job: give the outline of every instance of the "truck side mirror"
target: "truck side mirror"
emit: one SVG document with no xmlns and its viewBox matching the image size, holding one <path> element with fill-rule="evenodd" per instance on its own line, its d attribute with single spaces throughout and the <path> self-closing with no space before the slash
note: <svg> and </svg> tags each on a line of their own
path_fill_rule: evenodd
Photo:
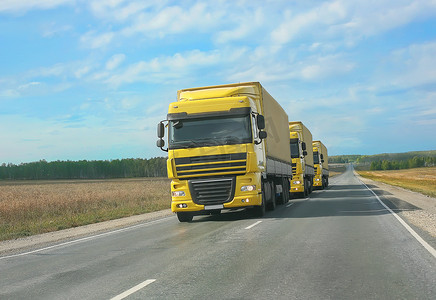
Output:
<svg viewBox="0 0 436 300">
<path fill-rule="evenodd" d="M 259 135 L 258 136 L 260 140 L 261 141 L 255 141 L 255 144 L 258 145 L 262 142 L 262 140 L 266 138 L 267 136 L 267 132 L 265 131 L 259 131 Z"/>
<path fill-rule="evenodd" d="M 303 152 L 303 156 L 306 156 L 308 154 L 307 151 L 304 150 Z"/>
<path fill-rule="evenodd" d="M 158 138 L 156 145 L 158 146 L 156 147 L 163 148 L 165 145 L 165 141 L 161 138 L 159 140 Z"/>
<path fill-rule="evenodd" d="M 322 158 L 321 162 L 324 163 L 324 160 Z"/>
<path fill-rule="evenodd" d="M 265 128 L 265 120 L 263 115 L 257 115 L 257 126 L 259 130 L 261 130 Z M 260 132 L 259 133 L 260 135 Z"/>
<path fill-rule="evenodd" d="M 306 150 L 306 143 L 304 142 L 302 142 L 302 150 Z M 306 155 L 308 154 L 303 154 Z"/>
<path fill-rule="evenodd" d="M 322 155 L 321 153 L 320 158 L 323 159 L 323 154 Z"/>
<path fill-rule="evenodd" d="M 259 137 L 260 139 L 264 139 L 267 138 L 267 132 L 265 131 L 260 131 L 259 133 Z"/>
<path fill-rule="evenodd" d="M 164 126 L 163 122 L 159 122 L 161 123 L 158 123 L 157 130 L 157 134 L 158 138 L 162 139 L 164 136 Z"/>
</svg>

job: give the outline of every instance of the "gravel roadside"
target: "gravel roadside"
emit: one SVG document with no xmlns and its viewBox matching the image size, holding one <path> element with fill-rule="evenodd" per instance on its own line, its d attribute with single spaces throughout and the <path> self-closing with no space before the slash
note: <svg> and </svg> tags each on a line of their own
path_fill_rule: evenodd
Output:
<svg viewBox="0 0 436 300">
<path fill-rule="evenodd" d="M 87 225 L 58 231 L 41 234 L 13 240 L 1 241 L 0 244 L 0 256 L 10 255 L 28 250 L 46 247 L 57 243 L 93 235 L 117 229 L 123 228 L 150 221 L 170 216 L 173 214 L 170 209 L 159 211 L 134 216 Z"/>
</svg>

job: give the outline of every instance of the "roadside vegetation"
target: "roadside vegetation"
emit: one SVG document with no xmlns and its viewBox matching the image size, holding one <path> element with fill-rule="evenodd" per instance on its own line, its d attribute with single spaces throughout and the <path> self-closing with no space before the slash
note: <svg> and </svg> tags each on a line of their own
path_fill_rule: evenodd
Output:
<svg viewBox="0 0 436 300">
<path fill-rule="evenodd" d="M 390 162 L 402 162 L 402 167 L 398 167 L 401 169 L 408 168 L 414 168 L 424 166 L 430 166 L 435 165 L 436 161 L 436 150 L 429 151 L 416 151 L 400 153 L 387 153 L 371 155 L 345 155 L 329 156 L 329 163 L 352 163 L 364 165 L 370 165 L 374 162 L 381 162 L 385 161 Z"/>
<path fill-rule="evenodd" d="M 424 168 L 418 168 L 399 170 L 373 171 L 357 171 L 360 176 L 373 180 L 400 187 L 421 193 L 432 197 L 436 197 L 436 167 L 426 167 Z"/>
<path fill-rule="evenodd" d="M 135 158 L 137 159 L 96 160 L 94 161 L 83 160 L 77 161 L 55 161 L 49 162 L 42 160 L 36 162 L 16 164 L 8 163 L 4 163 L 0 165 L 0 180 L 41 180 L 64 179 L 96 179 L 119 178 L 150 177 L 166 177 L 166 158 L 160 157 L 148 159 Z"/>
<path fill-rule="evenodd" d="M 0 240 L 5 240 L 74 227 L 114 219 L 165 209 L 169 208 L 171 200 L 169 189 L 170 180 L 162 178 L 140 178 L 136 179 L 86 180 L 40 181 L 0 181 Z"/>
</svg>

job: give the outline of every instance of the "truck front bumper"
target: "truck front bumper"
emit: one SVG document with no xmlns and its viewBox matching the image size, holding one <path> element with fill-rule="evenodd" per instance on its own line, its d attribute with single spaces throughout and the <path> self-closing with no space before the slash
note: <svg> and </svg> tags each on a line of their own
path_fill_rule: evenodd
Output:
<svg viewBox="0 0 436 300">
<path fill-rule="evenodd" d="M 241 176 L 236 176 L 235 191 L 232 200 L 224 203 L 207 205 L 198 204 L 193 201 L 190 189 L 189 188 L 188 180 L 178 180 L 174 179 L 171 183 L 172 196 L 171 209 L 174 212 L 187 212 L 204 211 L 222 209 L 234 209 L 261 205 L 262 199 L 260 184 L 260 177 L 256 176 L 256 174 L 249 174 Z M 256 189 L 252 191 L 241 191 L 241 187 L 245 185 L 255 185 Z"/>
<path fill-rule="evenodd" d="M 301 175 L 294 175 L 291 181 L 291 185 L 290 192 L 293 193 L 297 193 L 304 192 L 304 180 Z"/>
<path fill-rule="evenodd" d="M 322 176 L 320 175 L 315 175 L 314 179 L 313 180 L 313 186 L 316 187 L 321 187 L 322 185 Z"/>
</svg>

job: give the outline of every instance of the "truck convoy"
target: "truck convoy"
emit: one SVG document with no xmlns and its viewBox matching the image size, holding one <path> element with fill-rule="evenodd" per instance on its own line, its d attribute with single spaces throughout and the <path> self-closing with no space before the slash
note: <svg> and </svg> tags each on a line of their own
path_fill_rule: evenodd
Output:
<svg viewBox="0 0 436 300">
<path fill-rule="evenodd" d="M 294 198 L 307 197 L 312 191 L 314 172 L 313 161 L 312 134 L 301 121 L 289 122 L 290 140 L 290 147 L 291 151 L 293 175 L 291 183 L 291 194 Z"/>
<path fill-rule="evenodd" d="M 190 222 L 196 214 L 218 214 L 223 209 L 251 208 L 257 216 L 262 216 L 266 209 L 274 209 L 277 203 L 286 203 L 290 196 L 290 181 L 292 177 L 291 155 L 289 144 L 289 128 L 288 117 L 284 110 L 268 92 L 257 82 L 232 84 L 179 90 L 177 101 L 169 105 L 167 119 L 158 124 L 158 137 L 157 146 L 168 153 L 167 167 L 168 175 L 171 179 L 172 211 L 176 213 L 180 222 Z M 164 149 L 165 145 L 164 135 L 168 134 L 168 148 Z"/>
<path fill-rule="evenodd" d="M 314 187 L 323 189 L 327 187 L 329 182 L 328 180 L 329 176 L 328 163 L 328 156 L 327 149 L 324 144 L 320 141 L 313 141 L 313 148 L 314 168 L 315 174 L 313 183 Z"/>
</svg>

